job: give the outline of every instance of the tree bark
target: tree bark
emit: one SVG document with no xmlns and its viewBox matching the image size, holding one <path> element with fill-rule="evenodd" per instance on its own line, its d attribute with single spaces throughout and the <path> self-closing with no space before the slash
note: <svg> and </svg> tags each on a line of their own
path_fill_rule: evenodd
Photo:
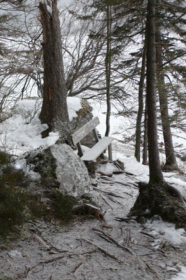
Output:
<svg viewBox="0 0 186 280">
<path fill-rule="evenodd" d="M 143 51 L 142 59 L 141 74 L 139 85 L 138 100 L 139 103 L 138 112 L 136 126 L 136 141 L 135 152 L 135 156 L 138 162 L 140 162 L 140 153 L 141 135 L 141 122 L 143 111 L 143 92 L 145 76 L 145 71 L 146 53 L 146 43 L 145 43 Z"/>
<path fill-rule="evenodd" d="M 106 129 L 105 136 L 108 136 L 110 131 L 110 118 L 111 110 L 110 93 L 110 87 L 111 69 L 111 7 L 108 3 L 107 5 L 107 49 L 105 62 L 106 68 L 106 93 L 107 105 L 106 122 Z"/>
<path fill-rule="evenodd" d="M 63 66 L 62 49 L 61 34 L 59 16 L 57 6 L 57 0 L 50 1 L 50 8 L 52 11 L 52 13 L 49 12 L 45 3 L 40 2 L 39 7 L 41 15 L 41 20 L 43 31 L 43 44 L 44 70 L 44 81 L 43 102 L 42 109 L 40 115 L 41 122 L 48 124 L 48 132 L 56 130 L 60 131 L 65 140 L 67 134 L 68 126 L 67 126 L 69 118 L 68 119 L 68 114 L 66 98 L 66 90 L 64 72 Z"/>
<path fill-rule="evenodd" d="M 149 160 L 150 178 L 150 182 L 159 182 L 163 181 L 163 176 L 160 165 L 158 145 L 157 138 L 157 127 L 156 104 L 156 95 L 155 74 L 156 60 L 155 37 L 155 0 L 149 0 L 148 3 L 147 26 L 147 95 L 148 117 L 148 133 L 149 155 Z"/>
<path fill-rule="evenodd" d="M 143 143 L 144 141 L 143 146 L 143 165 L 147 165 L 148 163 L 147 159 L 148 151 L 148 131 L 147 133 L 148 129 L 148 117 L 147 106 L 147 102 L 145 102 L 146 106 L 145 104 L 145 113 L 144 128 L 144 139 Z"/>
<path fill-rule="evenodd" d="M 148 0 L 147 23 L 147 95 L 148 117 L 148 132 L 149 154 L 149 159 L 150 179 L 148 184 L 144 183 L 139 183 L 139 195 L 133 207 L 132 207 L 128 216 L 135 216 L 137 221 L 144 223 L 146 219 L 150 219 L 157 215 L 166 221 L 175 223 L 177 227 L 182 227 L 186 228 L 186 209 L 184 200 L 180 192 L 175 188 L 166 183 L 164 180 L 160 165 L 159 156 L 157 137 L 156 101 L 155 80 L 156 51 L 155 46 L 155 0 Z"/>
<path fill-rule="evenodd" d="M 166 159 L 165 168 L 167 167 L 168 168 L 172 167 L 173 168 L 177 168 L 176 158 L 175 156 L 172 139 L 170 124 L 169 120 L 168 107 L 167 95 L 164 77 L 163 67 L 162 46 L 163 44 L 159 27 L 157 25 L 156 36 L 156 61 L 157 65 L 156 69 L 157 77 L 157 86 L 159 94 L 160 107 L 162 124 L 164 141 L 165 145 L 165 149 Z"/>
</svg>

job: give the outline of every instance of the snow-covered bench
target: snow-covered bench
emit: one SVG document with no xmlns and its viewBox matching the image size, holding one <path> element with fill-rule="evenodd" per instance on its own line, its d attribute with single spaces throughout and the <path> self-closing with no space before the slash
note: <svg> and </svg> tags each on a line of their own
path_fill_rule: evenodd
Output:
<svg viewBox="0 0 186 280">
<path fill-rule="evenodd" d="M 83 126 L 78 130 L 72 134 L 72 140 L 74 145 L 77 145 L 78 149 L 79 155 L 83 161 L 88 162 L 95 162 L 95 161 L 107 148 L 108 146 L 108 150 L 109 160 L 112 160 L 112 154 L 111 143 L 113 139 L 112 137 L 104 137 L 100 139 L 99 139 L 95 128 L 100 124 L 99 119 L 100 118 L 96 117 Z M 83 152 L 80 141 L 91 132 L 92 130 L 96 141 L 96 143 L 92 148 L 87 151 L 83 153 Z"/>
</svg>

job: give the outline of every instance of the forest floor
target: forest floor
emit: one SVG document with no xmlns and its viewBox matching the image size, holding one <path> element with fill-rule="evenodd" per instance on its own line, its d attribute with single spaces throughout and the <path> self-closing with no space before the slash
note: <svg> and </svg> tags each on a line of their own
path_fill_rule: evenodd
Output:
<svg viewBox="0 0 186 280">
<path fill-rule="evenodd" d="M 176 231 L 172 225 L 159 220 L 141 225 L 134 220 L 128 220 L 127 215 L 134 203 L 138 194 L 138 176 L 126 170 L 120 174 L 113 174 L 114 166 L 106 164 L 99 167 L 96 176 L 97 185 L 93 186 L 92 194 L 98 199 L 101 206 L 101 210 L 104 215 L 104 221 L 95 218 L 93 219 L 78 218 L 67 225 L 61 225 L 54 221 L 49 223 L 42 220 L 36 220 L 26 224 L 23 228 L 21 238 L 10 243 L 1 244 L 0 257 L 0 280 L 6 280 L 24 279 L 31 280 L 89 280 L 135 280 L 158 279 L 162 280 L 179 279 L 186 279 L 186 278 L 181 278 L 184 273 L 186 265 L 186 238 L 184 230 L 180 229 Z M 184 181 L 184 177 L 177 173 L 168 173 L 167 178 L 173 177 Z"/>
<path fill-rule="evenodd" d="M 109 163 L 98 166 L 96 177 L 97 184 L 93 186 L 92 192 L 104 215 L 104 221 L 97 219 L 87 219 L 79 217 L 67 225 L 60 225 L 57 221 L 47 222 L 40 219 L 29 222 L 23 226 L 21 237 L 13 241 L 0 244 L 0 280 L 14 280 L 19 279 L 38 280 L 141 280 L 151 279 L 174 280 L 186 279 L 186 235 L 183 229 L 175 230 L 174 225 L 164 222 L 159 219 L 142 224 L 126 218 L 138 195 L 138 182 L 149 182 L 149 167 L 136 162 L 134 155 L 134 142 L 126 144 L 126 139 L 130 140 L 135 132 L 131 129 L 131 121 L 125 121 L 123 117 L 112 115 L 112 136 L 118 139 L 113 142 L 113 154 L 114 160 L 118 159 L 124 163 L 124 172 L 120 174 L 113 174 L 115 166 Z M 23 100 L 19 105 L 14 115 L 1 124 L 0 128 L 1 134 L 0 143 L 6 147 L 14 147 L 14 151 L 18 156 L 23 153 L 41 147 L 45 148 L 55 143 L 58 138 L 54 133 L 49 138 L 41 139 L 41 132 L 44 128 L 40 123 L 37 116 L 29 122 L 27 119 L 33 108 L 32 104 L 33 100 Z M 179 156 L 178 161 L 179 167 L 183 168 L 183 173 L 175 172 L 164 173 L 164 177 L 167 182 L 177 188 L 186 198 L 186 182 L 185 178 L 186 170 L 185 163 L 179 159 L 186 155 L 186 141 L 184 141 L 185 134 L 180 138 L 176 138 L 174 145 Z M 101 119 L 100 132 L 105 131 L 105 114 L 101 111 L 93 114 Z M 161 163 L 165 156 L 161 153 Z M 92 106 L 97 109 L 98 105 Z M 177 131 L 176 136 L 181 134 Z"/>
</svg>

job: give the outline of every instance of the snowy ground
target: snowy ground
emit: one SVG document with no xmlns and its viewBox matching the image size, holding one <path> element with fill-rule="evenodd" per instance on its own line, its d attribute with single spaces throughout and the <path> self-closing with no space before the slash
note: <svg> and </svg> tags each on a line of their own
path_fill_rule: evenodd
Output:
<svg viewBox="0 0 186 280">
<path fill-rule="evenodd" d="M 106 176 L 114 171 L 114 164 L 99 165 L 97 176 L 98 185 L 93 187 L 92 191 L 98 200 L 105 218 L 104 222 L 97 220 L 81 220 L 71 224 L 66 227 L 62 227 L 55 223 L 49 224 L 42 221 L 37 221 L 27 224 L 22 238 L 0 252 L 0 280 L 6 274 L 9 278 L 5 279 L 50 280 L 58 279 L 69 280 L 73 279 L 110 280 L 162 279 L 173 280 L 186 279 L 186 235 L 183 229 L 176 230 L 172 224 L 162 222 L 158 219 L 144 225 L 138 224 L 134 221 L 127 222 L 127 214 L 134 203 L 138 194 L 137 182 L 142 181 L 148 182 L 148 166 L 144 166 L 136 161 L 134 157 L 134 145 L 125 143 L 125 138 L 129 137 L 135 132 L 130 129 L 132 121 L 125 121 L 123 117 L 117 117 L 113 115 L 111 121 L 111 135 L 117 139 L 113 141 L 113 153 L 114 159 L 119 159 L 124 162 L 125 173 Z M 10 118 L 0 124 L 0 146 L 6 150 L 17 156 L 36 148 L 52 145 L 58 138 L 58 134 L 51 133 L 48 138 L 42 139 L 40 135 L 41 131 L 45 129 L 45 125 L 41 125 L 38 119 L 38 110 L 34 100 L 23 100 L 18 103 Z M 165 179 L 181 191 L 186 196 L 186 186 L 185 175 L 181 175 L 177 172 L 163 174 Z M 94 107 L 94 114 L 99 116 L 101 123 L 98 129 L 103 135 L 105 130 L 105 119 L 104 108 L 97 103 Z M 78 99 L 68 99 L 70 118 L 74 116 L 76 110 L 81 107 Z M 185 170 L 184 162 L 179 161 L 179 165 Z M 186 148 L 186 144 L 182 141 L 182 149 Z"/>
</svg>

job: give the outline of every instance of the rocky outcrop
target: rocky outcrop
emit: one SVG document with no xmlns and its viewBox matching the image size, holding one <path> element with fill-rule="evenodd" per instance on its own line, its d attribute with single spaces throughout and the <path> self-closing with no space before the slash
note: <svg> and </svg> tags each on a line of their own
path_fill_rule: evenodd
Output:
<svg viewBox="0 0 186 280">
<path fill-rule="evenodd" d="M 29 154 L 26 158 L 27 163 L 30 167 L 30 170 L 39 173 L 41 177 L 40 182 L 44 187 L 48 189 L 53 188 L 58 188 L 62 193 L 79 198 L 90 191 L 90 186 L 91 184 L 87 169 L 83 162 L 67 144 L 56 144 L 42 151 L 33 152 Z"/>
</svg>

